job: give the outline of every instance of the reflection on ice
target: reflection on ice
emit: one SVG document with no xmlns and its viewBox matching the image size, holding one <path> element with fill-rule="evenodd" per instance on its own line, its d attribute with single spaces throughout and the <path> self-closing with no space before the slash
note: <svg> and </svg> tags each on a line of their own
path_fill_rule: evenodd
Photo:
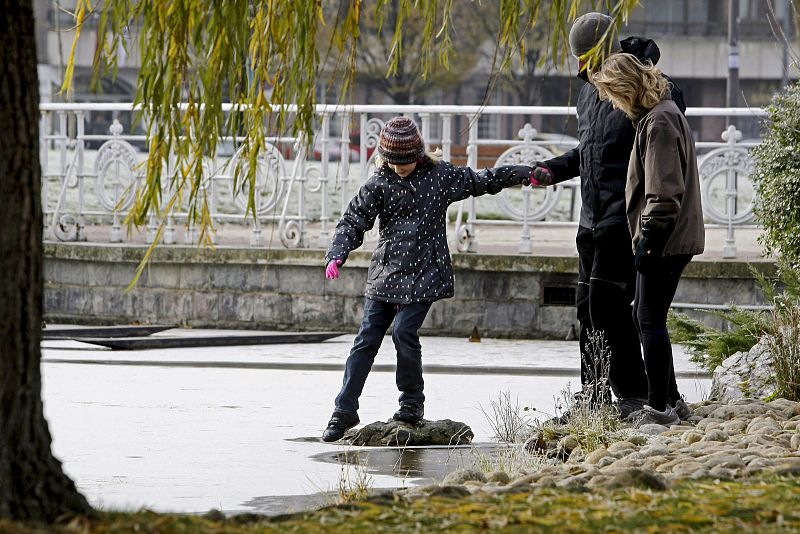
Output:
<svg viewBox="0 0 800 534">
<path fill-rule="evenodd" d="M 351 448 L 331 453 L 320 453 L 310 457 L 314 460 L 334 463 L 340 465 L 346 464 L 362 466 L 371 474 L 384 475 L 408 479 L 424 479 L 413 481 L 418 484 L 442 479 L 449 473 L 457 469 L 477 467 L 480 455 L 492 455 L 500 445 L 488 443 L 451 447 L 443 446 L 409 447 Z"/>
</svg>

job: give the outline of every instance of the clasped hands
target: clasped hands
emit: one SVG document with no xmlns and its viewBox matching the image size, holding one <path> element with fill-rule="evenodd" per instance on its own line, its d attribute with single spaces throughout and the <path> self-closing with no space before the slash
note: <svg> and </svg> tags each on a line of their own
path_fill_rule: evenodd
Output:
<svg viewBox="0 0 800 534">
<path fill-rule="evenodd" d="M 545 164 L 541 162 L 536 162 L 532 165 L 533 169 L 530 179 L 530 184 L 533 186 L 549 186 L 555 184 L 555 179 L 551 169 Z"/>
</svg>

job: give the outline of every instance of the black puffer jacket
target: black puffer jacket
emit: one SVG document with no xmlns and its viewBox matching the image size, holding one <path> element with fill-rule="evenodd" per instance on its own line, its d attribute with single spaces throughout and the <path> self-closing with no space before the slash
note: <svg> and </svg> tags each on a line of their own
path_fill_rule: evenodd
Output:
<svg viewBox="0 0 800 534">
<path fill-rule="evenodd" d="M 350 252 L 362 244 L 365 232 L 373 227 L 375 220 L 379 219 L 380 238 L 371 260 L 366 288 L 366 296 L 375 300 L 400 304 L 433 301 L 454 296 L 453 270 L 446 237 L 446 211 L 449 204 L 473 196 L 499 193 L 503 188 L 529 183 L 531 166 L 509 166 L 477 172 L 467 167 L 456 167 L 447 162 L 434 163 L 427 160 L 406 178 L 401 178 L 385 164 L 369 178 L 349 204 L 335 230 L 332 242 L 326 254 L 326 263 L 336 259 L 346 260 Z"/>
<path fill-rule="evenodd" d="M 627 224 L 625 200 L 625 189 L 628 166 L 635 136 L 635 127 L 622 111 L 614 110 L 610 101 L 601 101 L 593 84 L 587 83 L 582 87 L 577 101 L 579 146 L 560 156 L 543 162 L 552 170 L 556 184 L 580 175 L 582 204 L 579 224 L 584 227 L 594 229 L 614 224 Z M 630 37 L 621 41 L 622 52 L 633 54 L 642 61 L 649 60 L 655 65 L 661 54 L 656 44 L 651 40 L 638 37 Z M 682 112 L 686 109 L 681 91 L 672 80 L 671 97 Z M 584 81 L 588 81 L 584 71 L 579 75 Z"/>
</svg>

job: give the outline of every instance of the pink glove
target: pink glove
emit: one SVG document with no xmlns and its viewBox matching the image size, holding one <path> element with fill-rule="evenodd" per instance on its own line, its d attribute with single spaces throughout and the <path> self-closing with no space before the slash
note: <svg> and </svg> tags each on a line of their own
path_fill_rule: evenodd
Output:
<svg viewBox="0 0 800 534">
<path fill-rule="evenodd" d="M 331 260 L 328 264 L 326 268 L 326 278 L 330 280 L 338 279 L 340 275 L 339 271 L 339 267 L 343 262 L 339 259 L 335 260 Z"/>
<path fill-rule="evenodd" d="M 555 180 L 551 170 L 543 163 L 538 162 L 534 165 L 530 180 L 531 185 L 536 186 L 548 186 L 554 184 Z"/>
</svg>

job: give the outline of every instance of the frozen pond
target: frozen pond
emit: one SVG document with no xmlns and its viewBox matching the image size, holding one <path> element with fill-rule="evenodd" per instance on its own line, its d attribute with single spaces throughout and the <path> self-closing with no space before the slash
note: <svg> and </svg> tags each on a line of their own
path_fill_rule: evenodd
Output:
<svg viewBox="0 0 800 534">
<path fill-rule="evenodd" d="M 53 437 L 53 451 L 93 505 L 108 509 L 135 509 L 146 507 L 160 511 L 203 512 L 215 507 L 230 512 L 281 513 L 326 500 L 320 493 L 336 489 L 343 467 L 331 459 L 354 448 L 319 442 L 341 382 L 343 364 L 354 336 L 344 335 L 323 343 L 114 352 L 75 342 L 43 342 L 43 371 L 45 410 Z M 473 428 L 476 443 L 489 443 L 492 432 L 483 411 L 505 391 L 522 405 L 553 414 L 554 399 L 570 384 L 573 390 L 578 382 L 578 342 L 502 340 L 488 339 L 472 344 L 463 339 L 427 337 L 422 339 L 426 376 L 426 418 L 462 420 Z M 373 488 L 401 487 L 423 482 L 464 465 L 472 453 L 468 448 L 457 451 L 408 451 L 401 461 L 397 451 L 373 451 L 368 464 Z M 386 339 L 361 397 L 361 424 L 390 418 L 396 407 L 398 394 L 390 368 L 395 356 L 390 338 Z M 676 345 L 676 365 L 681 391 L 692 402 L 708 394 L 710 379 L 689 377 L 698 370 Z M 184 334 L 206 335 L 211 332 L 193 330 Z"/>
</svg>

